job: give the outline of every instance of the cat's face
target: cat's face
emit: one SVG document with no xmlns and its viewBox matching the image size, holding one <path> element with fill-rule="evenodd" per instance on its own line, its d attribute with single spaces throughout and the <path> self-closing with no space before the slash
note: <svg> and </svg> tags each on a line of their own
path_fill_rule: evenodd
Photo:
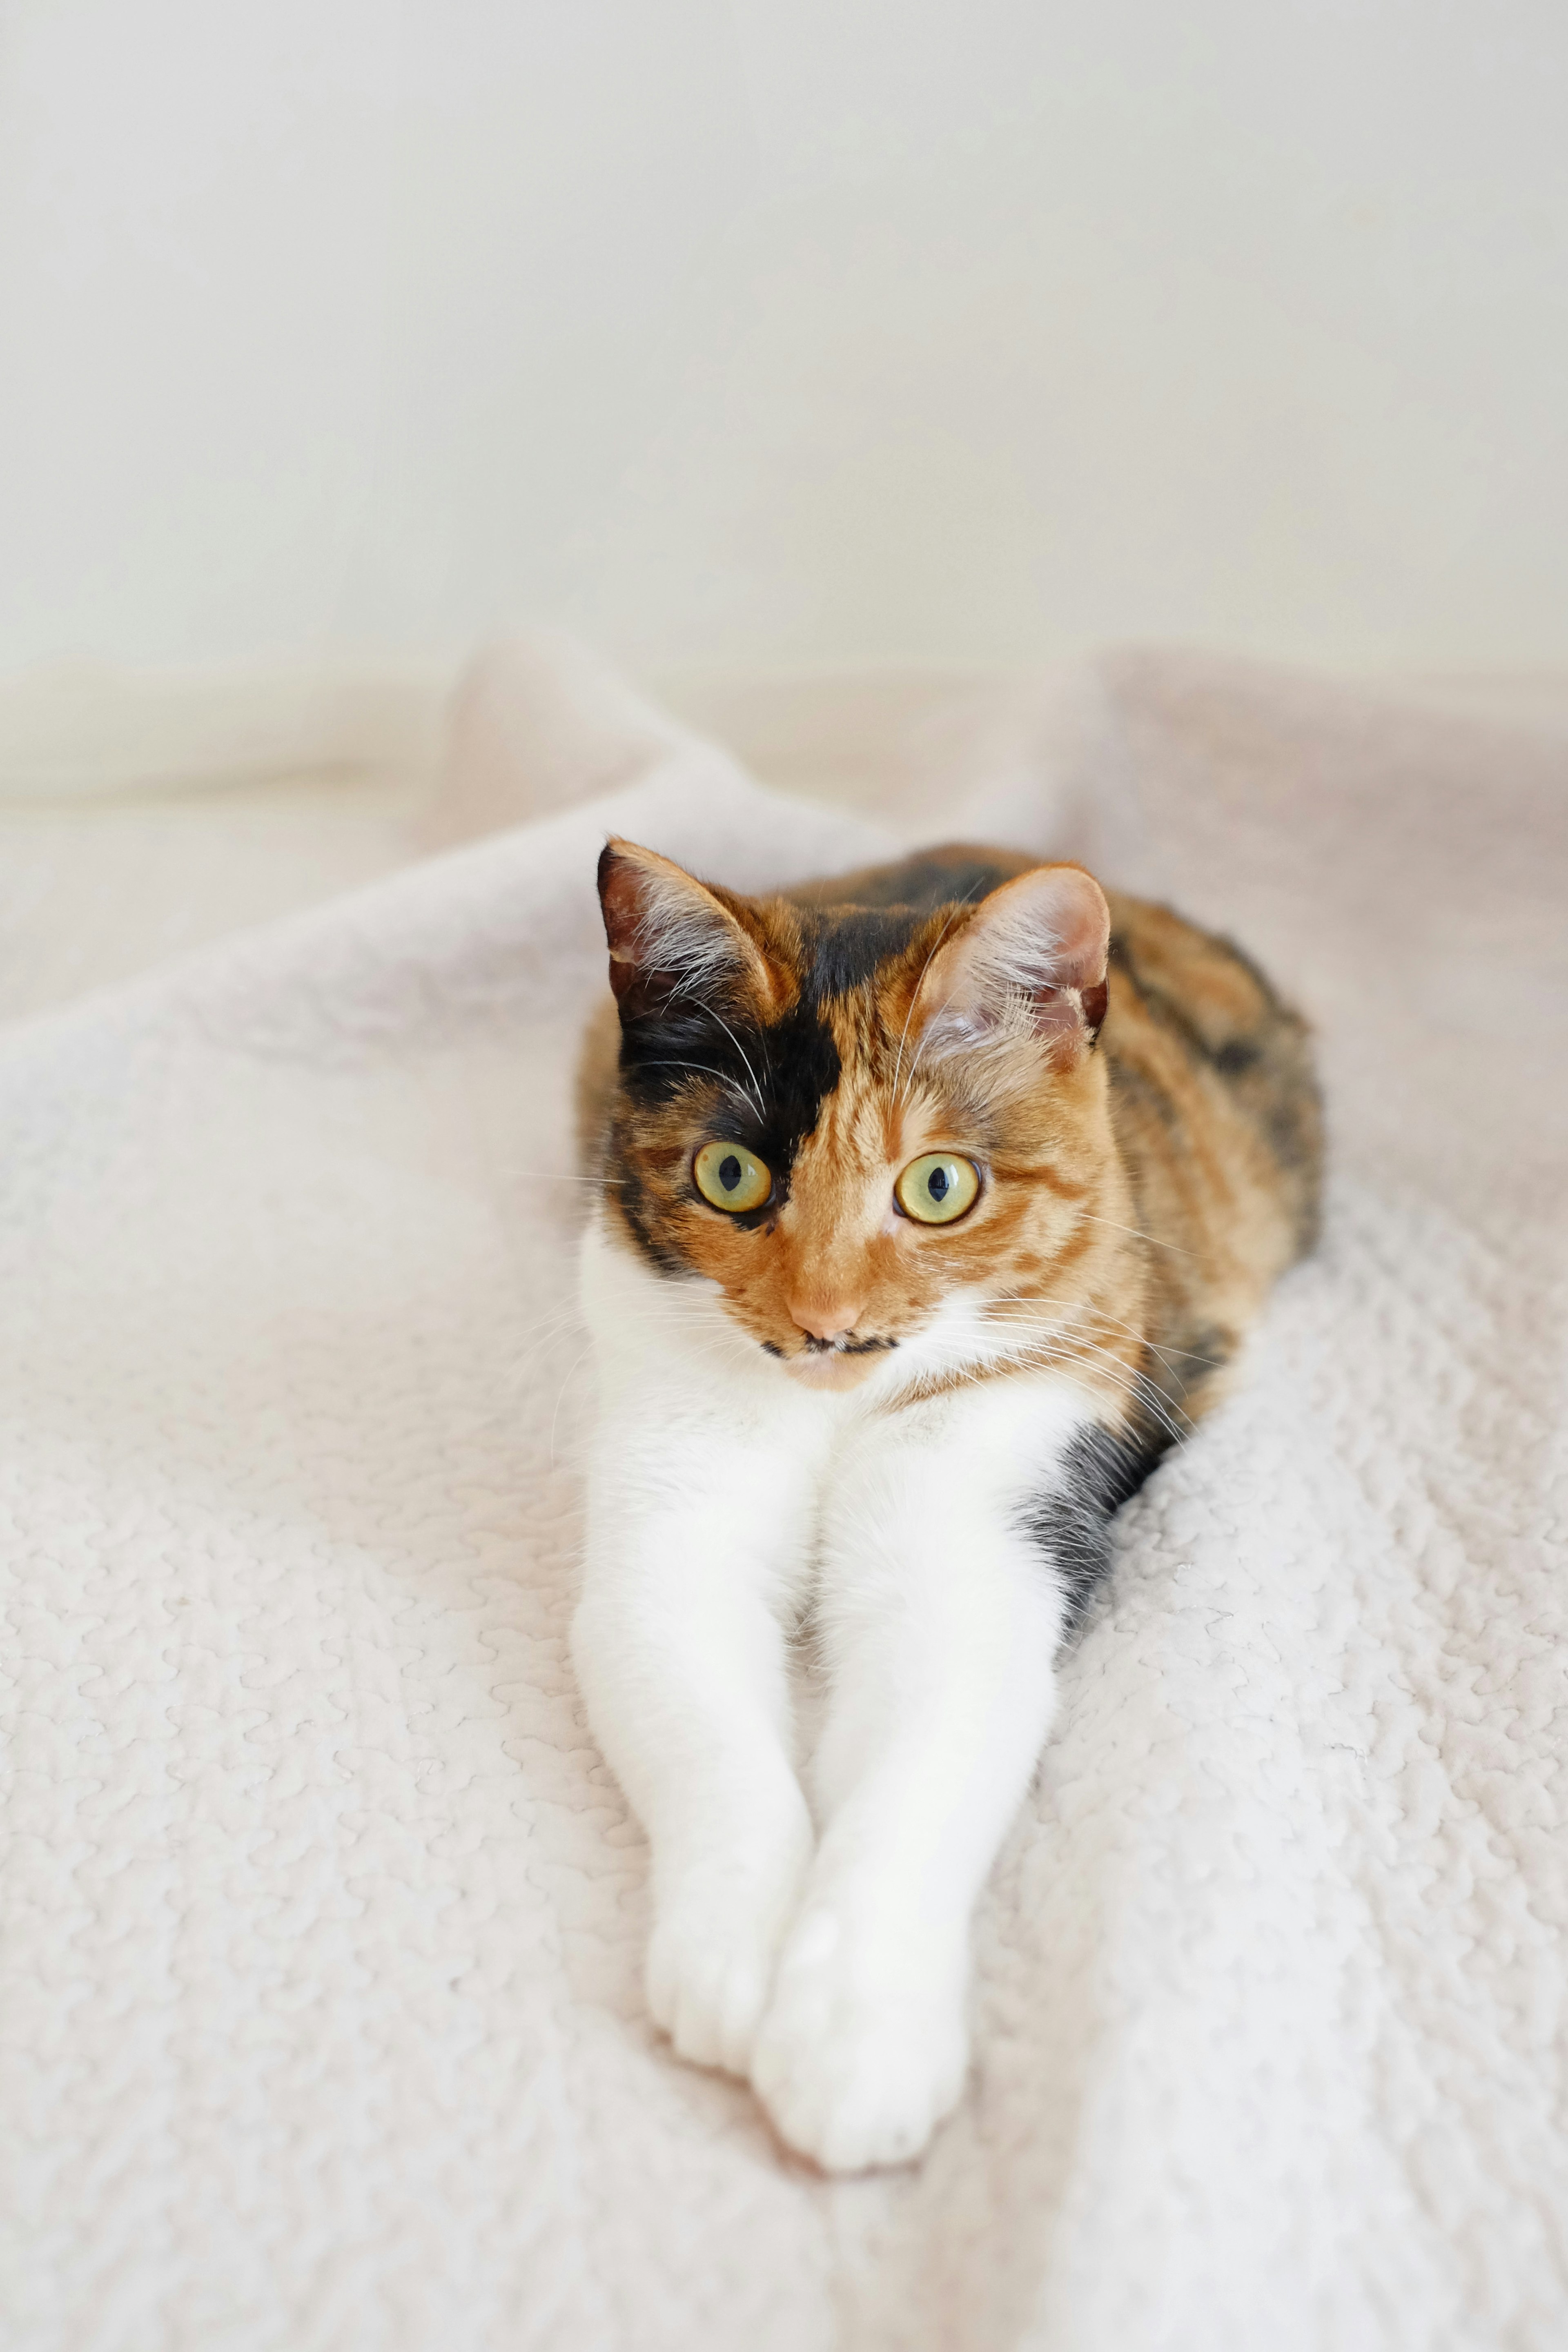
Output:
<svg viewBox="0 0 1568 2352">
<path fill-rule="evenodd" d="M 1112 1158 L 1103 1069 L 1091 1046 L 1104 1011 L 1108 911 L 1099 886 L 1076 866 L 1033 868 L 972 905 L 868 908 L 749 898 L 701 885 L 657 854 L 616 840 L 601 858 L 600 888 L 622 1028 L 620 1077 L 611 1123 L 605 1184 L 636 1242 L 663 1272 L 710 1280 L 737 1330 L 808 1386 L 853 1387 L 898 1349 L 916 1351 L 924 1372 L 941 1374 L 944 1330 L 988 1318 L 1000 1334 L 1024 1326 L 1021 1301 L 1077 1296 L 1096 1247 L 1096 1209 Z"/>
</svg>

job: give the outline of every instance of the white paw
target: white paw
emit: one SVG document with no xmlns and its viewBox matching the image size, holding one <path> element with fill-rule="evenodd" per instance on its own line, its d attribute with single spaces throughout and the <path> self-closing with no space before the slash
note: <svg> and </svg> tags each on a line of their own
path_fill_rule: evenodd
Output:
<svg viewBox="0 0 1568 2352">
<path fill-rule="evenodd" d="M 805 1839 L 766 1883 L 744 1870 L 728 1874 L 711 1867 L 660 1887 L 656 1901 L 656 1921 L 648 1949 L 645 1984 L 649 2010 L 679 2054 L 696 2064 L 719 2067 L 742 2076 L 747 2074 L 758 2026 L 770 1996 L 779 1948 L 790 1917 L 807 1855 Z"/>
<path fill-rule="evenodd" d="M 848 2171 L 907 2161 L 918 2156 L 961 2095 L 967 2068 L 963 1954 L 935 1956 L 858 1940 L 835 1914 L 812 1906 L 797 1924 L 780 1958 L 773 1997 L 757 2035 L 751 2078 L 783 2139 L 828 2171 Z"/>
</svg>

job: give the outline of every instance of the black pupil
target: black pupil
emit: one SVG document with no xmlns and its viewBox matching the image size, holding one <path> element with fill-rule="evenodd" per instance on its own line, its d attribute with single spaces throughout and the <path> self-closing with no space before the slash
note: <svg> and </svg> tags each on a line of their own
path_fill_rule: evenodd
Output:
<svg viewBox="0 0 1568 2352">
<path fill-rule="evenodd" d="M 931 1198 L 939 1203 L 944 1199 L 950 1188 L 950 1178 L 945 1169 L 940 1166 L 931 1171 L 928 1179 L 928 1191 Z"/>
<path fill-rule="evenodd" d="M 720 1164 L 718 1173 L 721 1183 L 726 1191 L 732 1192 L 741 1182 L 743 1171 L 738 1157 L 731 1152 Z"/>
</svg>

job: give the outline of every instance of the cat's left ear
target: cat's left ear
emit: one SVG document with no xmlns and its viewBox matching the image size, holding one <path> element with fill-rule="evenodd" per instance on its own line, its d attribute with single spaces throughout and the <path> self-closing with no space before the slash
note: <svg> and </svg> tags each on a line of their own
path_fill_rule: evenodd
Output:
<svg viewBox="0 0 1568 2352">
<path fill-rule="evenodd" d="M 927 1055 L 972 1049 L 1022 1034 L 1045 1042 L 1060 1056 L 1090 1049 L 1107 1010 L 1110 912 L 1104 893 L 1089 873 L 1073 863 L 1037 867 L 1002 886 L 981 902 L 962 929 L 933 955 L 920 987 L 915 1008 L 916 1027 L 928 1038 Z"/>
</svg>

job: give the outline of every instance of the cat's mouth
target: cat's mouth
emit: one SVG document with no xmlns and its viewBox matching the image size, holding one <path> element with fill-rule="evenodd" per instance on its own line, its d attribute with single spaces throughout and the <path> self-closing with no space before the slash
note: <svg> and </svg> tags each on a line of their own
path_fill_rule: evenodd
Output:
<svg viewBox="0 0 1568 2352">
<path fill-rule="evenodd" d="M 765 1342 L 767 1353 L 783 1356 L 791 1373 L 804 1383 L 818 1388 L 845 1389 L 858 1384 L 877 1359 L 900 1345 L 894 1337 L 842 1335 L 827 1340 L 805 1334 L 798 1349 L 787 1354 Z"/>
</svg>

